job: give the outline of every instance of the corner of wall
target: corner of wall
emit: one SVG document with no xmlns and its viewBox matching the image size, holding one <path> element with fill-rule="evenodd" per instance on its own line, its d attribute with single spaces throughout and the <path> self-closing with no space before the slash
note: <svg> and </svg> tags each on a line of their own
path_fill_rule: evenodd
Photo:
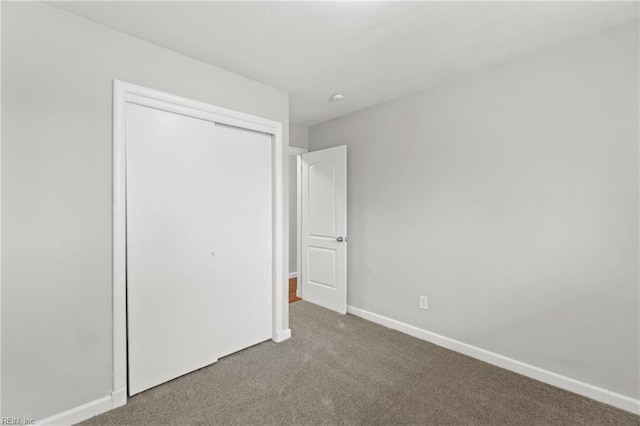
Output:
<svg viewBox="0 0 640 426">
<path fill-rule="evenodd" d="M 298 123 L 290 122 L 289 125 L 289 133 L 290 137 L 289 142 L 290 146 L 293 146 L 301 148 L 308 149 L 309 147 L 309 127 Z"/>
</svg>

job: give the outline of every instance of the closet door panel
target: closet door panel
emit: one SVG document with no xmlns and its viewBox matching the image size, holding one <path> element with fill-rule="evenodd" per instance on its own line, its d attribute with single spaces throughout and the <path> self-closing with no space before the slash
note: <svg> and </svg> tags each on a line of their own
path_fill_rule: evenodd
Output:
<svg viewBox="0 0 640 426">
<path fill-rule="evenodd" d="M 217 175 L 217 184 L 215 194 L 217 205 L 216 218 L 218 222 L 216 252 L 217 294 L 219 302 L 218 321 L 221 326 L 218 333 L 219 355 L 224 356 L 271 338 L 272 334 L 272 196 L 271 135 L 223 125 L 216 125 L 216 153 L 215 167 Z"/>
<path fill-rule="evenodd" d="M 215 362 L 219 355 L 216 339 L 216 308 L 217 304 L 215 268 L 216 214 L 218 202 L 214 191 L 217 176 L 214 165 L 216 154 L 216 127 L 214 123 L 147 107 L 129 104 L 127 108 L 127 264 L 128 332 L 129 394 L 134 394 Z"/>
</svg>

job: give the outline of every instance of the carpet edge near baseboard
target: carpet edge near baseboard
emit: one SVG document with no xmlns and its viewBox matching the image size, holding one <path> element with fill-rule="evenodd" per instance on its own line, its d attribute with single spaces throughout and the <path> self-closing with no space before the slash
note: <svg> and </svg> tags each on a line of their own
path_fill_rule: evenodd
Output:
<svg viewBox="0 0 640 426">
<path fill-rule="evenodd" d="M 632 413 L 640 415 L 640 401 L 624 395 L 596 386 L 535 366 L 445 336 L 375 313 L 348 304 L 347 313 L 403 333 L 488 363 L 568 391 L 612 406 Z"/>
</svg>

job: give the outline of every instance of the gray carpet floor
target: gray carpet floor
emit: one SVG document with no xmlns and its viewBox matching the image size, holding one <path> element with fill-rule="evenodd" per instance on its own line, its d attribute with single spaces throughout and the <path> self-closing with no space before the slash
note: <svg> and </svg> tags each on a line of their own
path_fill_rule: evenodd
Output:
<svg viewBox="0 0 640 426">
<path fill-rule="evenodd" d="M 343 316 L 302 301 L 290 304 L 292 339 L 279 344 L 266 342 L 221 359 L 217 363 L 130 398 L 127 405 L 86 421 L 85 425 L 185 425 L 189 424 L 278 425 L 391 425 L 395 424 L 446 425 L 640 425 L 640 417 L 542 383 L 349 315 Z"/>
</svg>

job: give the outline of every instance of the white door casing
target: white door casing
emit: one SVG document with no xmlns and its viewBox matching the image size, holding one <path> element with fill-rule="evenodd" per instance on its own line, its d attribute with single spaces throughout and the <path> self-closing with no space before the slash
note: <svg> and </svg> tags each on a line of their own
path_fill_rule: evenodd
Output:
<svg viewBox="0 0 640 426">
<path fill-rule="evenodd" d="M 347 282 L 347 188 L 346 184 L 347 174 L 347 149 L 345 145 L 302 154 L 302 296 L 304 300 L 344 314 L 346 313 Z"/>
<path fill-rule="evenodd" d="M 302 243 L 302 161 L 302 154 L 307 153 L 309 149 L 293 146 L 289 146 L 289 152 L 291 156 L 295 156 L 296 162 L 295 171 L 290 171 L 290 173 L 295 173 L 296 195 L 296 204 L 295 209 L 296 215 L 295 219 L 296 223 L 296 275 L 297 281 L 296 292 L 296 296 L 302 297 Z M 291 274 L 288 278 L 292 278 Z M 291 177 L 289 181 L 291 184 Z M 292 219 L 290 216 L 290 222 Z"/>
</svg>

